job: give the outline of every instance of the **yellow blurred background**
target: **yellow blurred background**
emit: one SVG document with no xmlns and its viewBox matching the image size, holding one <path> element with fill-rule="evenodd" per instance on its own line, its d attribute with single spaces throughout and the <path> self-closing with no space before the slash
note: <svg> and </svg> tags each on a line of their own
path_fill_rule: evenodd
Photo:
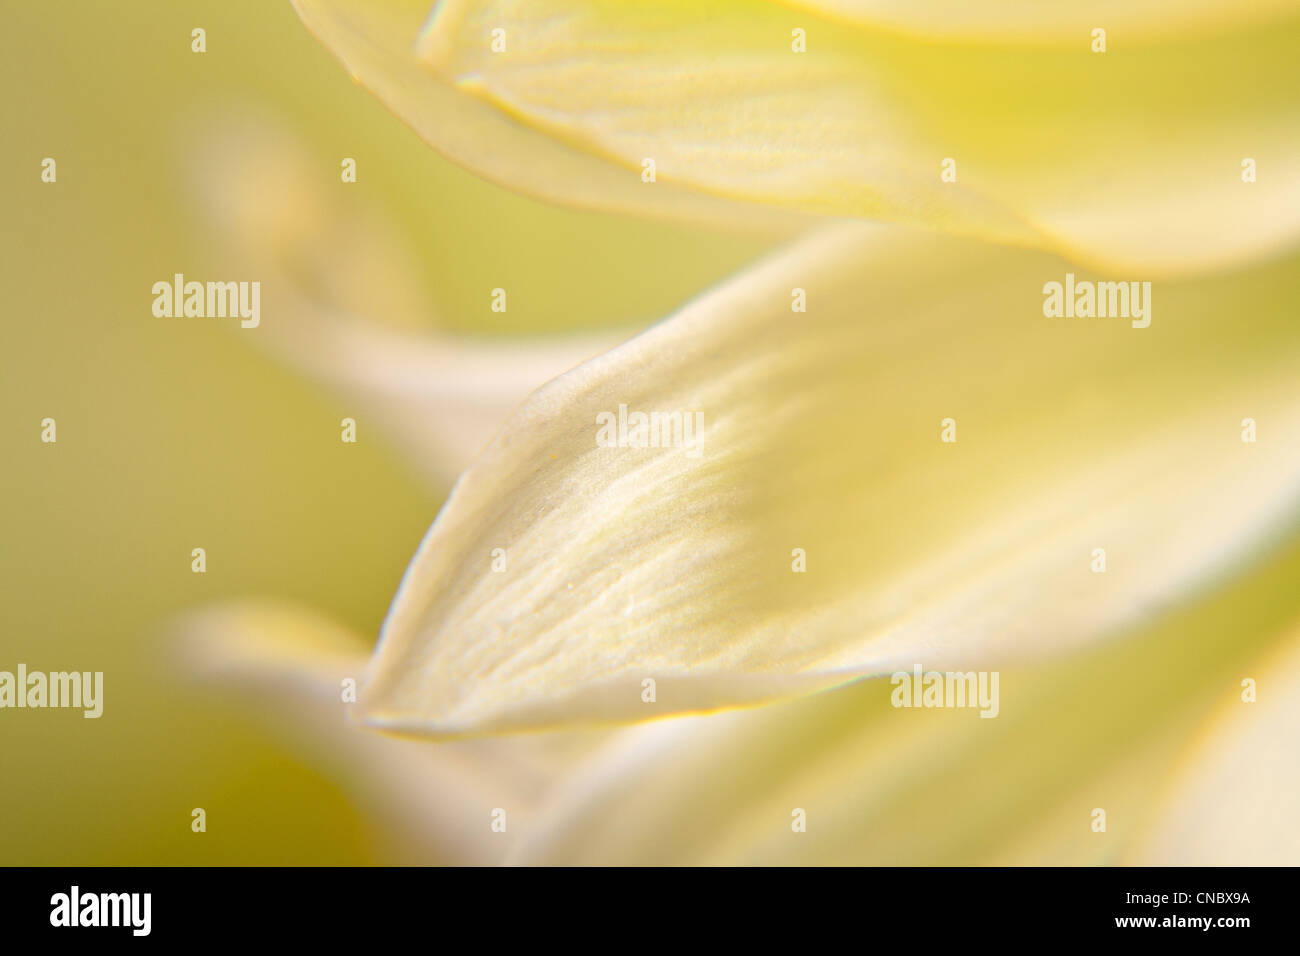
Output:
<svg viewBox="0 0 1300 956">
<path fill-rule="evenodd" d="M 363 823 L 330 782 L 274 744 L 238 702 L 195 684 L 178 659 L 167 625 L 181 612 L 232 597 L 282 597 L 314 606 L 373 638 L 404 568 L 446 493 L 419 478 L 374 429 L 353 446 L 338 441 L 346 403 L 264 352 L 231 320 L 154 318 L 151 285 L 180 271 L 200 281 L 258 279 L 203 209 L 238 202 L 202 177 L 204 155 L 258 157 L 228 130 L 271 129 L 320 162 L 311 188 L 335 188 L 345 211 L 387 223 L 417 269 L 406 276 L 426 304 L 427 325 L 484 336 L 648 324 L 765 248 L 759 239 L 553 208 L 510 194 L 444 162 L 360 88 L 303 29 L 288 2 L 245 0 L 155 3 L 7 3 L 0 52 L 7 93 L 0 108 L 3 324 L 0 417 L 4 433 L 0 488 L 0 669 L 104 671 L 105 715 L 88 721 L 76 710 L 10 710 L 0 717 L 0 864 L 354 863 L 372 861 Z M 358 159 L 358 183 L 341 185 L 338 164 L 345 155 Z M 510 288 L 510 312 L 491 313 L 489 291 Z M 57 419 L 58 443 L 40 442 L 40 421 Z M 192 834 L 190 810 L 202 806 L 210 831 Z M 190 572 L 194 547 L 207 549 L 207 573 Z M 206 29 L 207 53 L 190 52 L 194 27 Z M 44 157 L 57 161 L 57 183 L 40 182 Z M 621 262 L 653 258 L 654 269 L 618 268 Z"/>
</svg>

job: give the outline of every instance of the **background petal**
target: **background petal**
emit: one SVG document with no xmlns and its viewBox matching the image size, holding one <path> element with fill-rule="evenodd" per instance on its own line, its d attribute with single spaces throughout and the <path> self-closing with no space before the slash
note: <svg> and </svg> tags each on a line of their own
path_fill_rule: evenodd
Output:
<svg viewBox="0 0 1300 956">
<path fill-rule="evenodd" d="M 245 601 L 192 612 L 177 622 L 193 675 L 221 689 L 264 722 L 311 763 L 322 768 L 361 807 L 380 844 L 382 857 L 411 864 L 500 863 L 529 822 L 541 796 L 589 746 L 592 739 L 577 735 L 534 735 L 526 738 L 435 744 L 388 738 L 350 720 L 351 705 L 342 701 L 342 680 L 360 678 L 365 663 L 364 642 L 316 612 L 284 602 Z M 495 808 L 506 809 L 506 832 L 490 829 Z"/>
<path fill-rule="evenodd" d="M 353 0 L 294 0 L 294 5 L 307 28 L 344 63 L 350 73 L 443 155 L 491 180 L 536 197 L 588 207 L 613 208 L 710 224 L 725 223 L 782 235 L 804 224 L 800 216 L 777 209 L 727 207 L 722 201 L 667 185 L 649 195 L 639 177 L 590 153 L 573 148 L 519 122 L 477 98 L 464 95 L 454 84 L 439 77 L 417 58 L 415 45 L 431 7 L 429 0 L 386 0 L 366 4 Z"/>
<path fill-rule="evenodd" d="M 1254 673 L 1250 662 L 1286 641 L 1298 598 L 1291 584 L 1300 568 L 1300 543 L 1294 540 L 1229 587 L 1209 594 L 1117 644 L 1089 648 L 1057 660 L 1001 672 L 998 718 L 982 719 L 973 710 L 893 709 L 889 680 L 872 680 L 768 707 L 662 721 L 633 728 L 548 795 L 531 833 L 513 849 L 509 862 L 548 865 L 1090 865 L 1125 862 L 1155 841 L 1170 852 L 1139 857 L 1141 862 L 1214 864 L 1250 858 L 1271 836 L 1274 848 L 1252 859 L 1295 863 L 1294 817 L 1285 817 L 1297 762 L 1292 725 L 1269 720 L 1289 708 L 1288 687 L 1261 670 L 1260 690 L 1271 698 L 1270 713 L 1248 714 L 1251 747 L 1234 760 L 1227 737 L 1216 754 L 1228 763 L 1197 766 L 1190 780 L 1178 770 L 1189 727 L 1206 720 L 1236 683 L 1224 675 Z M 807 832 L 791 831 L 793 808 L 807 812 Z M 1091 828 L 1097 807 L 1106 811 L 1104 833 Z M 1170 796 L 1186 814 L 1160 815 Z"/>
</svg>

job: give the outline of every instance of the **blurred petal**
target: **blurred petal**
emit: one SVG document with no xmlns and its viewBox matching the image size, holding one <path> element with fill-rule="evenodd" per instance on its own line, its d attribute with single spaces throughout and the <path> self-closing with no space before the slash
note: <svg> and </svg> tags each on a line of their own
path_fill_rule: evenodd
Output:
<svg viewBox="0 0 1300 956">
<path fill-rule="evenodd" d="M 297 0 L 304 21 L 376 94 L 442 152 L 488 177 L 548 199 L 716 221 L 753 216 L 762 207 L 913 223 L 1020 244 L 1048 244 L 1090 262 L 1171 272 L 1243 262 L 1294 241 L 1300 230 L 1300 112 L 1294 108 L 1296 24 L 1253 26 L 1133 49 L 1121 31 L 1107 54 L 1093 54 L 1086 32 L 1069 49 L 913 42 L 759 0 L 703 0 L 669 4 L 630 0 L 561 0 L 543 5 L 512 0 L 443 0 L 416 43 L 416 4 L 373 4 L 352 0 Z M 791 52 L 791 28 L 807 29 L 808 53 Z M 1255 183 L 1243 183 L 1240 163 L 1249 156 L 1261 170 Z M 654 185 L 640 181 L 646 158 L 657 164 Z M 941 181 L 940 163 L 956 160 L 956 180 Z M 506 29 L 506 51 L 491 50 L 494 29 Z M 716 197 L 744 201 L 721 207 Z"/>
<path fill-rule="evenodd" d="M 504 857 L 519 833 L 525 832 L 539 796 L 587 745 L 575 735 L 438 744 L 387 738 L 349 720 L 350 705 L 342 703 L 342 680 L 360 678 L 365 662 L 364 643 L 323 616 L 288 604 L 244 602 L 215 607 L 191 614 L 178 623 L 194 672 L 234 694 L 307 761 L 321 766 L 354 801 L 382 836 L 386 851 L 410 863 L 495 863 Z M 504 834 L 490 830 L 493 809 L 506 808 L 508 827 Z"/>
<path fill-rule="evenodd" d="M 377 422 L 398 450 L 439 484 L 454 479 L 479 452 L 506 416 L 537 386 L 628 338 L 634 330 L 619 328 L 594 333 L 479 340 L 427 330 L 432 307 L 413 280 L 418 268 L 410 252 L 380 218 L 338 200 L 338 190 L 321 187 L 319 168 L 296 139 L 270 126 L 248 122 L 221 128 L 204 140 L 197 179 L 205 185 L 197 192 L 211 200 L 204 212 L 220 236 L 262 278 L 265 319 L 252 340 L 304 373 L 340 393 L 360 423 Z"/>
<path fill-rule="evenodd" d="M 1041 41 L 1047 38 L 1072 39 L 1087 35 L 1098 25 L 1118 35 L 1143 37 L 1219 27 L 1230 27 L 1275 18 L 1296 11 L 1294 0 L 1203 0 L 1192 4 L 1170 0 L 1065 0 L 1047 4 L 1034 0 L 999 0 L 995 3 L 972 3 L 967 0 L 787 0 L 790 6 L 816 11 L 862 25 L 883 27 L 927 37 L 979 38 L 998 43 L 1010 40 Z"/>
<path fill-rule="evenodd" d="M 575 720 L 628 720 L 745 703 L 924 663 L 966 665 L 1058 652 L 1146 616 L 1253 553 L 1300 488 L 1300 384 L 1293 375 L 1300 333 L 1287 310 L 1291 263 L 1214 283 L 1163 283 L 1152 288 L 1152 326 L 1134 330 L 1127 319 L 1044 319 L 1041 288 L 1069 267 L 1043 254 L 896 230 L 844 228 L 816 236 L 740 275 L 638 338 L 552 382 L 531 397 L 462 477 L 406 573 L 377 650 L 364 711 L 378 725 L 434 734 L 455 734 Z M 704 415 L 695 458 L 688 447 L 598 447 L 597 415 L 634 411 Z M 1267 439 L 1244 444 L 1239 424 L 1246 416 L 1267 423 Z M 791 312 L 793 288 L 807 290 L 808 314 Z M 958 442 L 941 443 L 941 422 L 955 419 Z M 807 573 L 791 573 L 794 548 L 806 552 Z M 1090 570 L 1098 547 L 1107 551 L 1107 573 Z M 645 679 L 657 680 L 656 703 L 642 702 Z"/>
<path fill-rule="evenodd" d="M 301 299 L 284 286 L 265 298 L 280 305 L 273 332 L 268 325 L 267 341 L 287 361 L 355 403 L 358 421 L 375 421 L 383 428 L 396 448 L 436 481 L 451 481 L 479 453 L 504 419 L 539 385 L 627 338 L 628 331 L 535 338 L 515 337 L 496 343 L 434 333 L 408 333 L 385 328 Z"/>
<path fill-rule="evenodd" d="M 1295 866 L 1300 863 L 1300 631 L 1293 630 L 1287 646 L 1262 668 L 1246 667 L 1239 673 L 1256 681 L 1257 702 L 1244 703 L 1240 686 L 1234 687 L 1209 735 L 1175 781 L 1169 802 L 1151 821 L 1136 861 L 1143 865 Z"/>
</svg>

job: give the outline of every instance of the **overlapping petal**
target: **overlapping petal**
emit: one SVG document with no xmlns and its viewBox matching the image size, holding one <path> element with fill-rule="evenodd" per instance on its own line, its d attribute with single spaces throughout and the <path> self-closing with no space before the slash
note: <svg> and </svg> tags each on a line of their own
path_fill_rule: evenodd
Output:
<svg viewBox="0 0 1300 956">
<path fill-rule="evenodd" d="M 1064 650 L 1152 614 L 1253 553 L 1300 491 L 1300 390 L 1293 373 L 1300 337 L 1286 310 L 1290 263 L 1216 282 L 1156 283 L 1147 329 L 1124 319 L 1045 319 L 1041 288 L 1071 267 L 1048 255 L 898 230 L 847 227 L 814 237 L 728 282 L 658 327 L 538 390 L 464 474 L 412 563 L 386 623 L 370 679 L 365 716 L 381 726 L 448 735 L 568 721 L 636 719 L 751 702 L 921 663 L 985 667 Z M 657 447 L 600 447 L 600 415 L 637 412 L 704 416 L 695 444 L 674 433 Z M 1258 422 L 1260 441 L 1241 440 L 1246 417 Z M 806 292 L 808 313 L 792 312 L 792 289 Z"/>
<path fill-rule="evenodd" d="M 1181 31 L 1149 45 L 1118 29 L 1105 53 L 1093 53 L 1087 31 L 1071 44 L 950 43 L 900 38 L 857 24 L 761 0 L 664 3 L 645 0 L 563 0 L 543 5 L 506 0 L 443 0 L 420 33 L 422 3 L 297 0 L 304 21 L 356 76 L 437 148 L 485 176 L 547 199 L 664 215 L 753 224 L 782 210 L 907 222 L 1019 244 L 1045 244 L 1089 262 L 1171 273 L 1243 262 L 1292 243 L 1300 230 L 1300 113 L 1296 101 L 1295 18 L 1266 23 L 1280 8 L 1267 3 L 1217 32 Z M 793 29 L 806 31 L 807 53 L 792 51 Z M 1245 160 L 1256 163 L 1256 181 L 1242 181 Z M 944 159 L 955 161 L 953 181 L 940 177 Z M 647 159 L 655 163 L 655 183 L 642 181 Z M 493 31 L 504 31 L 504 49 L 493 50 Z"/>
<path fill-rule="evenodd" d="M 586 151 L 568 145 L 501 112 L 492 104 L 464 93 L 455 83 L 432 72 L 418 57 L 414 46 L 432 7 L 428 0 L 383 0 L 373 4 L 349 0 L 296 0 L 295 7 L 304 23 L 321 42 L 344 62 L 350 73 L 443 155 L 491 180 L 536 197 L 585 207 L 612 208 L 717 225 L 722 222 L 779 233 L 798 227 L 802 217 L 777 208 L 745 208 L 666 183 L 651 196 L 635 174 Z"/>
<path fill-rule="evenodd" d="M 1270 704 L 1246 705 L 1216 731 L 1215 744 L 1187 773 L 1176 772 L 1189 727 L 1203 721 L 1216 700 L 1238 691 L 1236 673 L 1252 673 L 1250 661 L 1285 637 L 1296 607 L 1291 584 L 1300 566 L 1300 551 L 1294 545 L 1272 555 L 1243 579 L 1132 635 L 1124 644 L 1090 648 L 1057 661 L 1001 672 L 999 717 L 983 720 L 972 710 L 892 708 L 890 681 L 874 680 L 768 707 L 640 725 L 551 793 L 509 861 L 522 864 L 597 865 L 1091 865 L 1134 860 L 1156 865 L 1289 862 L 1295 859 L 1294 758 L 1293 684 L 1285 667 L 1256 673 Z M 1170 791 L 1178 812 L 1167 816 L 1152 812 Z M 794 810 L 802 810 L 806 826 L 794 830 Z"/>
<path fill-rule="evenodd" d="M 1292 629 L 1287 645 L 1256 665 L 1241 668 L 1217 716 L 1172 783 L 1166 800 L 1146 824 L 1140 850 L 1132 855 L 1138 863 L 1147 865 L 1294 866 L 1300 855 L 1300 656 L 1299 633 Z M 1242 682 L 1253 682 L 1249 692 Z"/>
<path fill-rule="evenodd" d="M 374 423 L 425 476 L 445 487 L 474 458 L 507 415 L 537 386 L 626 339 L 632 331 L 625 327 L 595 332 L 480 339 L 428 329 L 434 310 L 413 279 L 418 268 L 408 248 L 378 216 L 348 206 L 319 184 L 319 174 L 302 143 L 268 125 L 250 123 L 223 128 L 203 144 L 196 177 L 209 186 L 202 195 L 217 197 L 203 209 L 215 233 L 225 241 L 232 254 L 262 277 L 265 318 L 253 341 L 345 398 L 363 433 Z"/>
</svg>

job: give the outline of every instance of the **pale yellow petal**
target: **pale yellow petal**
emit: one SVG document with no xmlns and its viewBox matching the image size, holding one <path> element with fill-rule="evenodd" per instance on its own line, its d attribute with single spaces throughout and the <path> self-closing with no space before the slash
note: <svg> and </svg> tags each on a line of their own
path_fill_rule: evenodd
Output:
<svg viewBox="0 0 1300 956">
<path fill-rule="evenodd" d="M 663 215 L 695 215 L 720 223 L 770 208 L 913 223 L 1020 244 L 1046 244 L 1089 262 L 1170 273 L 1236 264 L 1291 244 L 1300 233 L 1300 112 L 1296 107 L 1295 19 L 1177 35 L 1139 46 L 1121 30 L 1096 54 L 1086 33 L 1070 46 L 955 44 L 905 39 L 773 3 L 706 0 L 665 4 L 634 0 L 559 0 L 544 5 L 511 0 L 448 0 L 437 5 L 415 49 L 414 12 L 349 0 L 298 0 L 303 19 L 369 87 L 440 150 L 489 177 L 549 199 Z M 792 51 L 794 28 L 807 31 L 807 53 Z M 1243 181 L 1243 161 L 1255 162 L 1255 181 Z M 505 30 L 504 51 L 492 49 L 496 30 Z M 654 162 L 655 182 L 643 182 L 647 159 Z M 952 182 L 942 176 L 945 159 L 954 161 Z"/>
<path fill-rule="evenodd" d="M 783 234 L 800 225 L 801 218 L 787 210 L 729 207 L 723 201 L 666 184 L 651 194 L 637 175 L 586 151 L 569 146 L 501 112 L 492 105 L 460 91 L 453 82 L 442 79 L 417 58 L 416 42 L 433 6 L 428 0 L 294 0 L 294 5 L 307 28 L 342 61 L 351 74 L 443 155 L 488 179 L 536 197 L 586 207 L 632 210 L 651 216 L 678 218 L 713 225 L 724 223 Z"/>
<path fill-rule="evenodd" d="M 414 280 L 419 268 L 411 251 L 380 216 L 339 199 L 337 190 L 322 189 L 317 165 L 301 142 L 267 124 L 246 123 L 221 127 L 204 145 L 196 176 L 208 201 L 202 212 L 244 270 L 260 278 L 263 322 L 245 338 L 338 393 L 361 436 L 383 434 L 399 453 L 442 487 L 454 479 L 483 447 L 506 416 L 536 387 L 628 338 L 634 330 L 626 326 L 589 333 L 477 338 L 429 329 L 438 317 Z"/>
<path fill-rule="evenodd" d="M 924 37 L 978 38 L 992 42 L 1040 42 L 1051 39 L 1066 43 L 1088 35 L 1099 26 L 1119 36 L 1143 38 L 1219 28 L 1229 28 L 1292 14 L 1297 10 L 1294 0 L 1195 0 L 1189 3 L 1172 0 L 1068 0 L 1046 3 L 1035 0 L 999 0 L 995 3 L 973 3 L 968 0 L 786 0 L 791 7 L 817 11 L 863 25 L 892 29 Z"/>
<path fill-rule="evenodd" d="M 533 395 L 464 474 L 408 570 L 377 650 L 365 714 L 376 724 L 418 732 L 454 734 L 572 720 L 632 720 L 748 702 L 925 662 L 971 665 L 1056 653 L 1139 620 L 1248 557 L 1296 497 L 1300 476 L 1300 385 L 1293 374 L 1300 334 L 1286 309 L 1291 263 L 1215 283 L 1158 283 L 1151 288 L 1149 328 L 1134 328 L 1132 319 L 1045 319 L 1042 286 L 1071 267 L 1047 255 L 897 230 L 845 229 L 812 238 L 727 282 L 655 329 L 561 377 Z M 659 447 L 599 447 L 598 423 L 621 410 L 703 416 L 699 438 L 668 433 Z M 1258 421 L 1260 441 L 1242 442 L 1242 420 Z M 806 291 L 808 313 L 791 312 L 793 289 Z M 655 704 L 642 701 L 646 679 L 657 681 Z M 806 552 L 806 573 L 794 572 L 795 548 Z M 955 444 L 942 441 L 945 418 L 953 420 Z"/>
<path fill-rule="evenodd" d="M 290 287 L 280 286 L 266 298 L 278 308 L 276 325 L 264 338 L 284 360 L 334 389 L 351 403 L 345 407 L 364 430 L 377 424 L 396 451 L 438 482 L 450 481 L 466 467 L 507 417 L 537 386 L 617 344 L 630 334 L 626 331 L 544 337 L 515 337 L 494 341 L 434 333 L 408 333 L 388 329 L 298 297 Z"/>
<path fill-rule="evenodd" d="M 891 92 L 888 72 L 839 44 L 811 57 L 791 53 L 788 11 L 769 3 L 614 3 L 569 0 L 547 5 L 469 0 L 438 5 L 421 40 L 418 53 L 431 71 L 518 120 L 550 133 L 555 139 L 625 166 L 646 202 L 658 202 L 653 190 L 640 182 L 646 158 L 655 161 L 655 188 L 670 183 L 737 199 L 785 205 L 814 212 L 926 223 L 1003 238 L 1029 240 L 1032 230 L 961 183 L 941 183 L 931 145 L 916 132 L 906 106 Z M 515 43 L 505 54 L 493 54 L 486 38 L 501 24 Z"/>
</svg>

